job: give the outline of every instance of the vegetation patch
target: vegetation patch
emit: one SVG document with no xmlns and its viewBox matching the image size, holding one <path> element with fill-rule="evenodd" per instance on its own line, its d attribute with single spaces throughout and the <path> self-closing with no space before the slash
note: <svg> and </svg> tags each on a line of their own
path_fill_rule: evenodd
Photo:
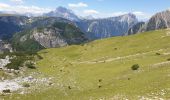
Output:
<svg viewBox="0 0 170 100">
<path fill-rule="evenodd" d="M 25 82 L 25 83 L 22 84 L 22 86 L 27 88 L 30 87 L 30 84 Z"/>
<path fill-rule="evenodd" d="M 27 62 L 25 65 L 26 67 L 32 69 L 36 69 L 35 65 L 33 65 L 35 64 L 31 62 Z"/>
<path fill-rule="evenodd" d="M 131 69 L 134 70 L 138 70 L 140 66 L 137 64 L 133 64 L 135 65 L 132 65 Z"/>
<path fill-rule="evenodd" d="M 42 57 L 36 53 L 34 52 L 14 52 L 12 53 L 5 53 L 0 55 L 1 58 L 6 58 L 4 57 L 8 56 L 12 57 L 10 60 L 11 63 L 8 64 L 4 67 L 8 67 L 6 68 L 9 69 L 19 70 L 21 66 L 22 67 L 25 66 L 32 69 L 35 69 L 35 67 L 33 63 L 31 62 L 35 60 L 35 58 L 42 59 Z"/>
</svg>

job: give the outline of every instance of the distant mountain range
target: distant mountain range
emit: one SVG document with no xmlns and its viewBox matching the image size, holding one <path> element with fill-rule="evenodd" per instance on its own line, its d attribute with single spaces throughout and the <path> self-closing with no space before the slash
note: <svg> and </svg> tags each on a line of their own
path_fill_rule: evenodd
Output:
<svg viewBox="0 0 170 100">
<path fill-rule="evenodd" d="M 88 16 L 84 18 L 81 18 L 79 17 L 70 10 L 66 8 L 62 7 L 58 7 L 55 11 L 52 11 L 46 14 L 44 14 L 44 16 L 51 17 L 61 17 L 72 21 L 75 22 L 78 27 L 85 33 L 88 38 L 94 40 L 94 39 L 98 39 L 110 37 L 115 36 L 125 35 L 126 32 L 127 34 L 128 29 L 138 22 L 138 21 L 135 15 L 129 13 L 121 16 L 115 17 L 106 18 L 98 19 L 93 18 L 92 16 Z"/>
<path fill-rule="evenodd" d="M 170 27 L 170 11 L 168 10 L 155 14 L 149 21 L 145 22 L 139 22 L 135 15 L 130 13 L 115 17 L 96 19 L 90 16 L 86 18 L 79 17 L 70 10 L 66 8 L 62 7 L 58 7 L 55 11 L 52 11 L 41 16 L 37 17 L 29 17 L 25 15 L 23 16 L 15 14 L 4 14 L 4 12 L 0 12 L 0 40 L 7 41 L 12 44 L 13 48 L 17 50 L 38 50 L 43 48 L 60 47 L 69 45 L 74 44 L 79 44 L 92 40 L 106 38 L 116 36 L 122 36 L 134 34 L 152 30 L 168 28 Z M 0 47 L 4 47 L 1 43 Z M 27 46 L 30 45 L 29 47 Z"/>
</svg>

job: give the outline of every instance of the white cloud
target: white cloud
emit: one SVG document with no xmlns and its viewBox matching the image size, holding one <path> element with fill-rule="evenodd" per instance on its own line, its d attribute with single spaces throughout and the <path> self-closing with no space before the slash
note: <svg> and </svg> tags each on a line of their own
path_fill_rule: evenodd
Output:
<svg viewBox="0 0 170 100">
<path fill-rule="evenodd" d="M 16 4 L 23 4 L 25 2 L 22 0 L 9 0 L 12 2 Z"/>
<path fill-rule="evenodd" d="M 140 19 L 142 20 L 146 20 L 150 18 L 152 15 L 151 14 L 139 11 L 131 12 L 134 14 Z"/>
<path fill-rule="evenodd" d="M 4 9 L 10 7 L 10 5 L 2 3 L 0 3 L 0 9 Z"/>
<path fill-rule="evenodd" d="M 110 15 L 114 16 L 118 16 L 123 15 L 128 13 L 126 12 L 115 12 Z"/>
<path fill-rule="evenodd" d="M 137 12 L 133 12 L 133 14 L 140 16 L 144 16 L 146 14 L 144 12 L 136 11 Z"/>
<path fill-rule="evenodd" d="M 88 15 L 99 14 L 99 12 L 95 10 L 84 10 L 84 14 Z"/>
<path fill-rule="evenodd" d="M 75 4 L 71 3 L 67 5 L 70 7 L 75 8 L 85 7 L 87 7 L 89 6 L 85 3 L 82 2 Z"/>
<path fill-rule="evenodd" d="M 40 14 L 51 11 L 51 9 L 46 8 L 42 8 L 35 6 L 17 6 L 16 5 L 15 10 L 17 13 L 22 13 L 20 14 L 25 13 L 29 13 Z"/>
<path fill-rule="evenodd" d="M 52 9 L 38 7 L 36 6 L 28 6 L 16 5 L 12 6 L 7 4 L 0 3 L 0 9 L 1 11 L 5 11 L 10 12 L 8 11 L 13 11 L 20 14 L 28 13 L 37 14 L 35 15 L 40 15 L 40 14 L 48 12 L 52 10 Z"/>
</svg>

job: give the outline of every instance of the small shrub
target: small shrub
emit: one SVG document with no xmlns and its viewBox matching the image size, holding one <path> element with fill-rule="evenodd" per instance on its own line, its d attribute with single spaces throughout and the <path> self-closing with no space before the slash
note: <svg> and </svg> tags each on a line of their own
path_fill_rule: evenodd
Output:
<svg viewBox="0 0 170 100">
<path fill-rule="evenodd" d="M 128 80 L 131 80 L 131 78 L 128 78 Z"/>
<path fill-rule="evenodd" d="M 168 58 L 167 61 L 170 61 L 170 58 Z"/>
<path fill-rule="evenodd" d="M 43 59 L 43 57 L 39 55 L 37 55 L 38 59 L 41 60 Z"/>
<path fill-rule="evenodd" d="M 30 87 L 29 83 L 23 83 L 22 86 L 25 87 Z"/>
<path fill-rule="evenodd" d="M 21 67 L 24 61 L 24 60 L 19 58 L 15 58 L 10 61 L 12 62 L 8 64 L 5 66 L 9 69 L 12 69 L 19 70 L 19 67 Z"/>
<path fill-rule="evenodd" d="M 139 65 L 138 64 L 134 64 L 131 68 L 133 70 L 138 70 L 139 69 Z"/>
<path fill-rule="evenodd" d="M 103 86 L 99 85 L 98 88 L 101 88 Z"/>
<path fill-rule="evenodd" d="M 26 67 L 32 69 L 36 69 L 36 68 L 33 63 L 29 62 L 30 63 L 26 63 Z"/>
<path fill-rule="evenodd" d="M 68 86 L 68 89 L 72 89 L 71 86 Z"/>
<path fill-rule="evenodd" d="M 11 93 L 10 89 L 6 89 L 6 90 L 1 91 L 4 93 Z"/>
<path fill-rule="evenodd" d="M 99 82 L 102 82 L 102 79 L 99 79 Z"/>
<path fill-rule="evenodd" d="M 162 55 L 160 53 L 156 53 L 156 55 Z"/>
</svg>

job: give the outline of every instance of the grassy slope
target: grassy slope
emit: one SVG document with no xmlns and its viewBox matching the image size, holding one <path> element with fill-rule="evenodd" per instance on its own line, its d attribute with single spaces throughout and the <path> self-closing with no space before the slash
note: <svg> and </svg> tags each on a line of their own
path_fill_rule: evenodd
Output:
<svg viewBox="0 0 170 100">
<path fill-rule="evenodd" d="M 153 98 L 157 97 L 166 99 L 170 98 L 170 63 L 164 64 L 160 64 L 158 63 L 166 62 L 169 57 L 170 59 L 170 36 L 167 36 L 168 30 L 161 30 L 155 31 L 148 32 L 141 34 L 124 37 L 115 37 L 107 39 L 99 40 L 80 46 L 81 45 L 65 47 L 65 48 L 48 49 L 38 52 L 44 59 L 38 62 L 37 61 L 38 70 L 44 74 L 49 76 L 54 77 L 54 85 L 49 87 L 45 90 L 35 90 L 32 94 L 22 95 L 17 95 L 15 94 L 11 96 L 14 99 L 25 99 L 29 100 L 33 99 L 52 100 L 77 100 L 98 99 L 102 98 L 106 99 L 118 99 L 122 100 L 123 98 L 134 99 L 141 99 L 140 95 L 146 98 Z M 141 68 L 137 71 L 132 71 L 130 67 L 134 64 L 139 64 Z M 156 53 L 160 53 L 162 55 L 156 55 Z M 71 89 L 67 89 L 70 85 Z M 98 81 L 101 80 L 101 82 Z M 101 88 L 98 87 L 101 86 Z"/>
</svg>

